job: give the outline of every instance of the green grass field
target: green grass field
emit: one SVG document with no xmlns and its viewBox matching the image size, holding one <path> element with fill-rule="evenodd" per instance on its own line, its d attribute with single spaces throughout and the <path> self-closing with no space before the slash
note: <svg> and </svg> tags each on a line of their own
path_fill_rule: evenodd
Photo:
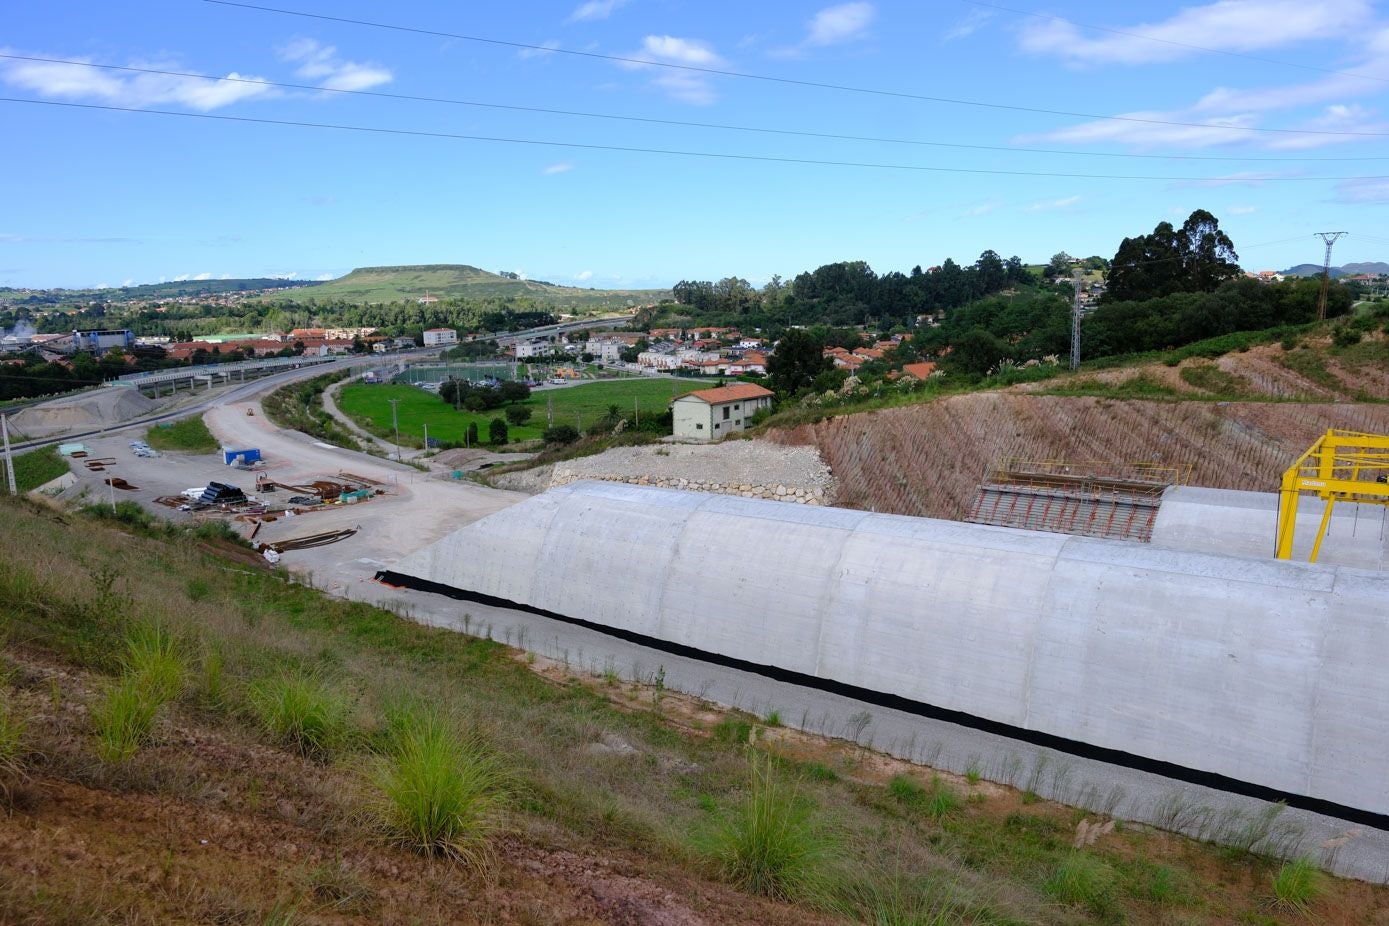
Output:
<svg viewBox="0 0 1389 926">
<path fill-rule="evenodd" d="M 26 493 L 70 471 L 67 462 L 59 455 L 55 445 L 13 457 L 17 489 L 21 493 Z"/>
<path fill-rule="evenodd" d="M 149 429 L 146 439 L 150 446 L 161 451 L 180 451 L 194 453 L 211 453 L 217 450 L 219 445 L 204 423 L 200 415 L 182 419 L 166 426 L 158 425 Z"/>
<path fill-rule="evenodd" d="M 422 447 L 426 423 L 431 438 L 461 443 L 468 424 L 475 421 L 484 442 L 491 419 L 505 417 L 503 408 L 477 413 L 455 410 L 436 396 L 414 386 L 354 384 L 344 387 L 338 397 L 339 407 L 366 429 L 393 441 L 390 399 L 398 399 L 397 411 L 402 444 Z M 714 386 L 715 381 L 626 379 L 537 392 L 523 404 L 533 411 L 529 423 L 509 429 L 511 442 L 540 438 L 552 413 L 555 424 L 587 427 L 606 414 L 610 405 L 617 405 L 624 415 L 638 411 L 642 414 L 664 414 L 673 395 Z"/>
</svg>

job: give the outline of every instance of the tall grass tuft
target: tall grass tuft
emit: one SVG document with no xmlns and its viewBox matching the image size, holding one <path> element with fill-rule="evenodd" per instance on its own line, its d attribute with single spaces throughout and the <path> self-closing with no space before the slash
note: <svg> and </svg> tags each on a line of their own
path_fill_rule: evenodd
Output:
<svg viewBox="0 0 1389 926">
<path fill-rule="evenodd" d="M 154 623 L 141 623 L 134 626 L 126 637 L 127 653 L 124 665 L 125 674 L 147 689 L 152 697 L 161 704 L 176 700 L 182 693 L 188 667 L 174 637 L 169 631 Z"/>
<path fill-rule="evenodd" d="M 796 791 L 794 785 L 775 776 L 770 758 L 752 758 L 749 789 L 741 804 L 708 839 L 705 851 L 722 878 L 743 890 L 779 899 L 809 898 L 820 892 L 825 885 L 824 864 L 836 841 L 816 816 L 816 807 Z"/>
<path fill-rule="evenodd" d="M 24 784 L 27 778 L 25 738 L 26 723 L 11 706 L 0 704 L 0 806 L 7 806 L 13 801 L 16 790 Z"/>
<path fill-rule="evenodd" d="M 1284 864 L 1274 876 L 1273 881 L 1274 898 L 1277 906 L 1295 911 L 1304 915 L 1309 913 L 1311 904 L 1319 897 L 1324 889 L 1322 874 L 1314 862 L 1308 856 L 1303 856 Z"/>
<path fill-rule="evenodd" d="M 344 695 L 317 677 L 298 673 L 287 673 L 263 679 L 251 684 L 248 701 L 256 722 L 269 734 L 307 758 L 325 759 L 336 749 L 346 744 L 349 738 L 351 707 Z"/>
<path fill-rule="evenodd" d="M 914 811 L 922 813 L 934 820 L 939 821 L 958 808 L 960 801 L 959 796 L 938 776 L 933 776 L 929 789 L 921 785 L 916 779 L 906 775 L 897 775 L 889 782 L 888 793 L 898 802 Z"/>
<path fill-rule="evenodd" d="M 900 871 L 888 873 L 863 870 L 841 880 L 828 908 L 850 921 L 875 926 L 962 926 L 995 921 L 991 910 L 987 905 L 961 893 L 956 885 L 935 877 L 909 874 Z"/>
<path fill-rule="evenodd" d="M 495 758 L 478 738 L 461 733 L 454 724 L 434 712 L 422 712 L 409 719 L 398 718 L 393 722 L 391 740 L 375 774 L 375 782 L 381 793 L 378 819 L 388 839 L 425 855 L 449 857 L 481 869 L 488 860 L 490 838 L 500 829 L 508 795 L 507 780 Z"/>
<path fill-rule="evenodd" d="M 1045 882 L 1043 888 L 1047 895 L 1062 903 L 1082 906 L 1099 917 L 1106 915 L 1115 907 L 1117 876 L 1113 868 L 1102 860 L 1079 852 L 1075 852 L 1063 858 Z"/>
<path fill-rule="evenodd" d="M 130 758 L 149 737 L 158 710 L 162 703 L 151 689 L 133 676 L 127 675 L 120 678 L 102 701 L 92 712 L 92 718 L 98 741 L 98 753 L 106 762 L 121 762 Z"/>
</svg>

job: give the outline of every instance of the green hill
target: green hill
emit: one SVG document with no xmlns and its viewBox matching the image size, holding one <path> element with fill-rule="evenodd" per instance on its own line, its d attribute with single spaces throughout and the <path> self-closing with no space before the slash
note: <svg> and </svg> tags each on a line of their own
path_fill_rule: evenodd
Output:
<svg viewBox="0 0 1389 926">
<path fill-rule="evenodd" d="M 318 285 L 310 290 L 284 294 L 283 298 L 301 299 L 310 296 L 319 300 L 343 300 L 356 303 L 375 303 L 417 299 L 429 296 L 440 298 L 507 298 L 530 299 L 548 306 L 597 309 L 602 308 L 618 309 L 651 303 L 670 296 L 669 290 L 604 290 L 562 286 L 496 274 L 466 265 L 413 265 L 358 268 L 341 278 Z"/>
</svg>

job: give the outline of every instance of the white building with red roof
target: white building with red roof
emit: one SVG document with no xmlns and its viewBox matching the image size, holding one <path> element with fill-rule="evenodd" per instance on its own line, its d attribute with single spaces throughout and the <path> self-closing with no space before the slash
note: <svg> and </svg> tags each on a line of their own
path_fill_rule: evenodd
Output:
<svg viewBox="0 0 1389 926">
<path fill-rule="evenodd" d="M 673 415 L 673 429 L 675 437 L 696 440 L 713 440 L 748 427 L 748 419 L 757 411 L 771 407 L 773 392 L 767 389 L 750 383 L 740 383 L 732 385 L 687 393 L 674 399 L 671 404 Z"/>
</svg>

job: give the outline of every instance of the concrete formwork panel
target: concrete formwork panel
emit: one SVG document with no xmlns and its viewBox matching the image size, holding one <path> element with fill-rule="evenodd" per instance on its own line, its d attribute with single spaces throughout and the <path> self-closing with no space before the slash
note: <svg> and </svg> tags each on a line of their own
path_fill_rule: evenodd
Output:
<svg viewBox="0 0 1389 926">
<path fill-rule="evenodd" d="M 1389 648 L 1389 575 L 1347 568 L 1208 554 L 975 525 L 604 483 L 575 483 L 549 492 L 474 523 L 396 565 L 397 573 L 728 657 L 874 691 L 996 722 L 1375 813 L 1389 815 L 1389 790 L 1381 767 L 1389 751 L 1389 676 L 1381 668 Z"/>
</svg>

